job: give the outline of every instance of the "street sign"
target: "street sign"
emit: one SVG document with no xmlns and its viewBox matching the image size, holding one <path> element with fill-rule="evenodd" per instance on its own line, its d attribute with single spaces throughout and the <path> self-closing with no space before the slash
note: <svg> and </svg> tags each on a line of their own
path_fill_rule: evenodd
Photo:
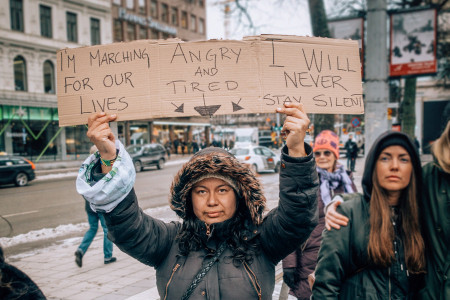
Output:
<svg viewBox="0 0 450 300">
<path fill-rule="evenodd" d="M 351 123 L 353 128 L 355 128 L 360 126 L 360 119 L 358 117 L 354 117 L 353 119 L 352 117 Z"/>
</svg>

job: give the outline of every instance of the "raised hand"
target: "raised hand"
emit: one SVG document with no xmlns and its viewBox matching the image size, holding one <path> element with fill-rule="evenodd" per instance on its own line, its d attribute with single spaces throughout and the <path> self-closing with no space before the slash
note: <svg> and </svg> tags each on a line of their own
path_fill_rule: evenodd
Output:
<svg viewBox="0 0 450 300">
<path fill-rule="evenodd" d="M 301 157 L 306 156 L 306 152 L 304 146 L 304 140 L 310 121 L 305 112 L 302 104 L 300 103 L 289 102 L 284 104 L 284 107 L 280 108 L 277 108 L 276 112 L 285 114 L 286 118 L 282 129 L 282 133 L 284 133 L 286 137 L 286 144 L 289 150 L 289 155 L 295 157 Z"/>
<path fill-rule="evenodd" d="M 107 115 L 103 112 L 99 113 L 95 113 L 89 116 L 88 121 L 88 127 L 87 136 L 91 142 L 95 144 L 99 151 L 100 155 L 103 159 L 110 160 L 114 159 L 116 157 L 116 153 L 115 138 L 113 134 L 109 125 L 109 122 L 116 120 L 117 115 Z"/>
</svg>

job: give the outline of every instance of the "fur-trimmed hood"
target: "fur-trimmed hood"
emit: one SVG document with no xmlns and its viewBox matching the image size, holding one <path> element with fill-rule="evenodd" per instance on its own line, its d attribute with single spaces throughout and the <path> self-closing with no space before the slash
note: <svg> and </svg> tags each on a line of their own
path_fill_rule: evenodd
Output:
<svg viewBox="0 0 450 300">
<path fill-rule="evenodd" d="M 237 187 L 237 201 L 243 201 L 248 209 L 253 224 L 258 225 L 262 223 L 263 215 L 266 205 L 266 200 L 263 194 L 261 186 L 254 173 L 245 165 L 240 162 L 232 155 L 221 148 L 209 147 L 198 152 L 186 163 L 182 167 L 173 180 L 171 187 L 169 203 L 172 209 L 184 220 L 193 214 L 190 192 L 197 179 L 207 174 L 216 174 L 233 179 Z"/>
</svg>

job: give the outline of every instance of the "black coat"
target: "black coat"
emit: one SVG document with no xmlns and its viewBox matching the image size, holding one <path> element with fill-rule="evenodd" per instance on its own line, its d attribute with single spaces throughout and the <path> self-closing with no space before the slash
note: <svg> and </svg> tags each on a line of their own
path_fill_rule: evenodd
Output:
<svg viewBox="0 0 450 300">
<path fill-rule="evenodd" d="M 344 201 L 337 209 L 338 213 L 345 215 L 349 220 L 348 225 L 337 230 L 333 229 L 324 231 L 315 274 L 316 278 L 313 288 L 313 299 L 348 299 L 352 300 L 361 299 L 416 299 L 419 290 L 423 285 L 423 276 L 414 275 L 407 271 L 403 244 L 402 239 L 401 220 L 395 220 L 393 225 L 396 238 L 392 241 L 395 251 L 395 257 L 390 266 L 386 267 L 375 266 L 368 257 L 368 242 L 370 231 L 370 204 L 373 186 L 372 176 L 378 156 L 383 149 L 381 145 L 386 145 L 390 142 L 401 143 L 408 150 L 416 177 L 416 184 L 419 200 L 421 193 L 422 175 L 420 161 L 413 143 L 405 134 L 398 132 L 388 132 L 381 135 L 374 143 L 366 159 L 362 182 L 363 194 L 343 194 Z"/>
<path fill-rule="evenodd" d="M 311 234 L 305 245 L 296 249 L 293 253 L 289 254 L 283 261 L 283 268 L 295 268 L 295 276 L 296 281 L 294 287 L 290 289 L 290 294 L 302 300 L 306 299 L 310 299 L 311 293 L 311 289 L 308 282 L 308 275 L 314 272 L 317 262 L 318 254 L 322 240 L 322 233 L 325 228 L 325 221 L 324 204 L 321 198 L 320 188 L 318 193 L 319 223 Z M 339 195 L 345 193 L 345 188 L 343 183 L 334 190 L 330 190 L 330 195 Z M 353 181 L 353 176 L 351 172 L 347 171 L 348 175 L 352 180 L 352 186 L 355 193 L 357 189 Z"/>
<path fill-rule="evenodd" d="M 280 199 L 279 206 L 271 211 L 259 222 L 263 202 L 257 184 L 246 171 L 234 169 L 219 157 L 213 156 L 214 164 L 186 164 L 176 177 L 172 186 L 171 207 L 181 216 L 186 216 L 186 198 L 182 195 L 190 189 L 185 186 L 208 167 L 215 171 L 219 168 L 222 173 L 230 172 L 237 176 L 236 183 L 244 190 L 239 201 L 245 201 L 252 215 L 244 229 L 243 240 L 255 240 L 260 247 L 249 264 L 245 262 L 237 266 L 233 262 L 231 248 L 227 248 L 218 261 L 205 276 L 194 291 L 190 299 L 208 299 L 225 300 L 248 299 L 271 299 L 275 282 L 275 265 L 306 240 L 317 223 L 318 216 L 317 203 L 318 177 L 310 147 L 308 146 L 309 157 L 296 159 L 283 153 L 280 175 Z M 128 195 L 111 213 L 105 214 L 105 219 L 108 226 L 108 237 L 122 250 L 145 264 L 155 267 L 158 291 L 162 299 L 180 299 L 199 270 L 210 261 L 219 243 L 227 238 L 220 234 L 220 230 L 214 231 L 212 237 L 198 251 L 192 251 L 186 256 L 179 255 L 179 240 L 177 239 L 182 223 L 178 222 L 165 223 L 145 214 L 139 209 L 134 189 Z M 200 226 L 200 233 L 204 235 L 207 230 Z M 219 228 L 221 224 L 213 224 Z"/>
</svg>

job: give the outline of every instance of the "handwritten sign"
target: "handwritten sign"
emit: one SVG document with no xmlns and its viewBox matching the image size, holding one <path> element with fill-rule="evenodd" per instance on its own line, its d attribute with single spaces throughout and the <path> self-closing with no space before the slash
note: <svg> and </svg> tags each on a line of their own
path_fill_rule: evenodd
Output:
<svg viewBox="0 0 450 300">
<path fill-rule="evenodd" d="M 241 41 L 225 41 L 215 40 L 196 42 L 183 42 L 177 39 L 163 41 L 145 40 L 125 43 L 60 50 L 57 54 L 57 89 L 60 126 L 85 124 L 90 114 L 101 111 L 118 114 L 120 120 L 186 116 L 203 116 L 210 117 L 215 115 L 274 112 L 276 107 L 286 102 L 302 102 L 309 113 L 356 114 L 364 113 L 358 45 L 356 41 L 291 36 L 263 35 L 245 38 Z"/>
</svg>

